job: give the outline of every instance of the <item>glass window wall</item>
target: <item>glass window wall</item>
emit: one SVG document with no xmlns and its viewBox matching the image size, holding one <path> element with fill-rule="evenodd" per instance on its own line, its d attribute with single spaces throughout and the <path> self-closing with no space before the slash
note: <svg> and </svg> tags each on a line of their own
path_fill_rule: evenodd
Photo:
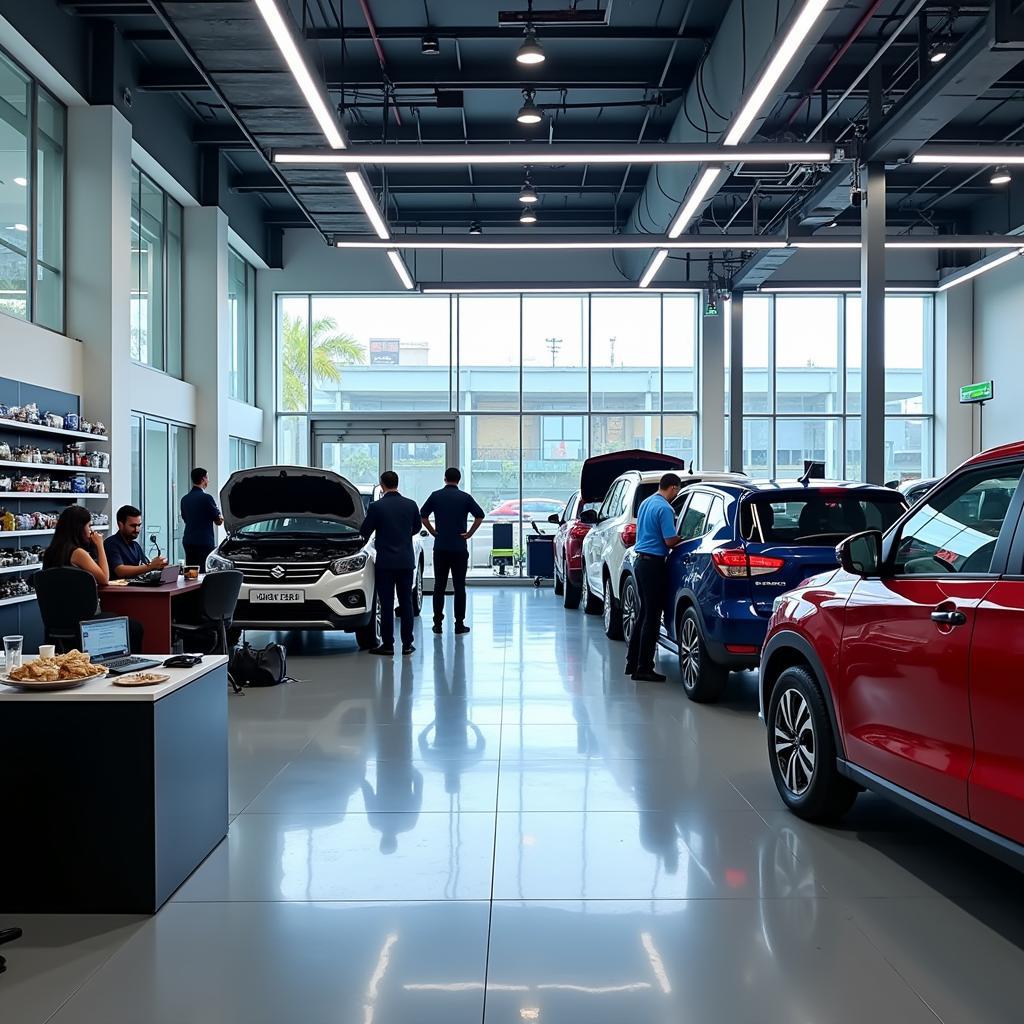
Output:
<svg viewBox="0 0 1024 1024">
<path fill-rule="evenodd" d="M 160 552 L 172 562 L 184 560 L 182 540 L 184 525 L 179 516 L 179 500 L 191 486 L 190 475 L 193 464 L 193 427 L 134 412 L 131 417 L 131 503 L 142 510 L 143 528 L 140 543 L 149 558 Z"/>
<path fill-rule="evenodd" d="M 251 404 L 254 400 L 255 350 L 255 296 L 256 278 L 255 269 L 242 257 L 233 250 L 229 248 L 228 267 L 228 293 L 230 332 L 229 355 L 229 397 Z"/>
</svg>

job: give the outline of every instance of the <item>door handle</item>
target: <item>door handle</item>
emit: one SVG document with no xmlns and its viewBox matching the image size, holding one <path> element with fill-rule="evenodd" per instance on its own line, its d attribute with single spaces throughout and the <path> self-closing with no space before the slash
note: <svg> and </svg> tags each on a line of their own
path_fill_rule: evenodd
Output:
<svg viewBox="0 0 1024 1024">
<path fill-rule="evenodd" d="M 931 612 L 931 618 L 934 622 L 946 625 L 955 626 L 966 624 L 967 619 L 964 612 L 956 610 L 937 610 Z"/>
</svg>

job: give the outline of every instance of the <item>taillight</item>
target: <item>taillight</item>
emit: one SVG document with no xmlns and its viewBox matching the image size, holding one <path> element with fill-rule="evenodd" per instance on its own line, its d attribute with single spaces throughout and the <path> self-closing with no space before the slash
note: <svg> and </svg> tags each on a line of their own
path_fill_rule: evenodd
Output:
<svg viewBox="0 0 1024 1024">
<path fill-rule="evenodd" d="M 637 528 L 635 523 L 631 523 L 626 525 L 620 534 L 623 543 L 626 547 L 630 547 L 634 545 L 636 541 Z"/>
<path fill-rule="evenodd" d="M 590 530 L 590 526 L 587 524 L 577 522 L 568 530 L 568 537 L 579 540 L 585 537 Z"/>
<path fill-rule="evenodd" d="M 741 578 L 766 575 L 779 571 L 785 564 L 785 559 L 755 554 L 748 554 L 746 549 L 719 549 L 712 553 L 712 562 L 719 574 L 727 578 Z"/>
</svg>

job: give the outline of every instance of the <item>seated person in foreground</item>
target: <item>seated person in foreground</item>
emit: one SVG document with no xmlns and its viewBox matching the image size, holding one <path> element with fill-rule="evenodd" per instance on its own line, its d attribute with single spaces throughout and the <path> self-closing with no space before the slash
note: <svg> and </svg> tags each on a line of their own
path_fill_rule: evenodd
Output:
<svg viewBox="0 0 1024 1024">
<path fill-rule="evenodd" d="M 142 526 L 141 510 L 131 505 L 124 505 L 118 509 L 116 514 L 117 532 L 110 535 L 103 543 L 111 579 L 129 579 L 141 576 L 150 571 L 163 569 L 168 563 L 166 558 L 158 555 L 148 562 L 138 539 Z"/>
</svg>

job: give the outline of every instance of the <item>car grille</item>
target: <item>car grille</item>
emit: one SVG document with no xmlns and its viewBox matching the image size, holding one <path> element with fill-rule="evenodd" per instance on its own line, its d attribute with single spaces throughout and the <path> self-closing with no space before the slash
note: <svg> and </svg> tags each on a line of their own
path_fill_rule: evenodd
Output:
<svg viewBox="0 0 1024 1024">
<path fill-rule="evenodd" d="M 327 570 L 330 563 L 325 560 L 315 562 L 256 562 L 236 563 L 236 567 L 242 571 L 244 583 L 249 584 L 280 585 L 307 585 L 316 583 Z"/>
</svg>

